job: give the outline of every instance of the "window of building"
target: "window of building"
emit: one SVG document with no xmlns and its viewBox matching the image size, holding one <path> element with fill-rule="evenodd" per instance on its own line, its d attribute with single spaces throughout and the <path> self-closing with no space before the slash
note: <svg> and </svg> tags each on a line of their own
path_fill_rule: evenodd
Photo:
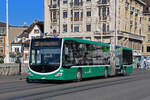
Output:
<svg viewBox="0 0 150 100">
<path fill-rule="evenodd" d="M 34 33 L 37 34 L 39 33 L 39 30 L 38 29 L 34 29 Z"/>
<path fill-rule="evenodd" d="M 71 24 L 71 32 L 73 32 L 73 24 Z"/>
<path fill-rule="evenodd" d="M 147 46 L 147 52 L 150 52 L 150 46 Z"/>
<path fill-rule="evenodd" d="M 0 56 L 3 56 L 3 47 L 0 47 Z"/>
<path fill-rule="evenodd" d="M 107 26 L 107 32 L 109 32 L 109 30 L 110 26 L 108 24 Z"/>
<path fill-rule="evenodd" d="M 150 13 L 150 7 L 149 5 L 148 10 Z"/>
<path fill-rule="evenodd" d="M 91 2 L 91 0 L 86 0 L 87 2 Z"/>
<path fill-rule="evenodd" d="M 79 21 L 79 12 L 74 12 L 74 16 L 75 16 L 74 20 L 77 21 Z"/>
<path fill-rule="evenodd" d="M 99 16 L 101 16 L 101 9 L 103 9 L 99 7 Z"/>
<path fill-rule="evenodd" d="M 107 16 L 111 15 L 110 14 L 110 11 L 108 6 L 107 11 Z"/>
<path fill-rule="evenodd" d="M 83 18 L 83 12 L 81 12 L 81 18 Z"/>
<path fill-rule="evenodd" d="M 102 15 L 105 16 L 106 16 L 106 7 L 103 7 L 102 10 Z"/>
<path fill-rule="evenodd" d="M 79 26 L 75 26 L 74 28 L 74 32 L 79 32 Z"/>
<path fill-rule="evenodd" d="M 103 29 L 103 34 L 107 33 L 106 32 L 106 24 L 103 24 L 103 28 L 102 31 Z"/>
<path fill-rule="evenodd" d="M 147 34 L 147 41 L 150 42 L 150 34 Z"/>
<path fill-rule="evenodd" d="M 63 14 L 63 18 L 67 18 L 67 11 L 64 11 Z"/>
<path fill-rule="evenodd" d="M 3 53 L 3 47 L 0 47 L 0 52 Z"/>
<path fill-rule="evenodd" d="M 108 0 L 101 0 L 102 4 L 107 4 Z"/>
<path fill-rule="evenodd" d="M 139 32 L 140 36 L 142 33 L 142 29 L 140 27 Z"/>
<path fill-rule="evenodd" d="M 63 27 L 63 32 L 67 32 L 67 24 L 64 24 Z"/>
<path fill-rule="evenodd" d="M 91 16 L 91 11 L 87 11 L 87 17 Z"/>
<path fill-rule="evenodd" d="M 19 52 L 19 48 L 15 48 L 15 52 Z"/>
<path fill-rule="evenodd" d="M 56 16 L 56 12 L 53 12 L 53 16 L 50 18 L 54 18 L 52 20 L 52 22 L 57 22 Z"/>
<path fill-rule="evenodd" d="M 86 26 L 86 30 L 87 32 L 91 32 L 91 25 L 89 24 L 87 25 Z"/>
<path fill-rule="evenodd" d="M 79 5 L 79 0 L 74 0 L 74 5 Z"/>
<path fill-rule="evenodd" d="M 142 45 L 142 52 L 144 52 L 144 47 Z"/>
<path fill-rule="evenodd" d="M 3 38 L 0 38 L 0 44 L 3 43 Z"/>
<path fill-rule="evenodd" d="M 68 2 L 68 0 L 63 0 L 63 4 L 67 4 Z"/>
<path fill-rule="evenodd" d="M 5 28 L 4 27 L 0 27 L 0 34 L 4 34 L 5 30 Z"/>
<path fill-rule="evenodd" d="M 150 33 L 150 26 L 148 26 L 148 30 Z"/>
<path fill-rule="evenodd" d="M 74 12 L 74 16 L 77 17 L 79 17 L 79 12 Z"/>
<path fill-rule="evenodd" d="M 55 28 L 53 31 L 53 34 L 56 34 L 57 32 Z"/>
</svg>

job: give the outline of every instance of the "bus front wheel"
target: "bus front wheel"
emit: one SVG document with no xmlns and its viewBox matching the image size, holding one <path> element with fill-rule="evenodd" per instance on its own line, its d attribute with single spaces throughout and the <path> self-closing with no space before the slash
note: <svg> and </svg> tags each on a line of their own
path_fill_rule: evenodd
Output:
<svg viewBox="0 0 150 100">
<path fill-rule="evenodd" d="M 32 83 L 34 81 L 30 80 L 32 79 L 26 78 L 26 82 L 28 83 Z"/>
</svg>

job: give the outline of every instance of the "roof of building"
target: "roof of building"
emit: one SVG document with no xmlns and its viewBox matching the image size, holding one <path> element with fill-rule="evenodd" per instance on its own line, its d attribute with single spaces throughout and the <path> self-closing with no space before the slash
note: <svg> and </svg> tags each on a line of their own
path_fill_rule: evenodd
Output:
<svg viewBox="0 0 150 100">
<path fill-rule="evenodd" d="M 0 22 L 0 27 L 6 27 L 6 23 L 2 22 Z"/>
<path fill-rule="evenodd" d="M 44 32 L 44 22 L 43 21 L 39 21 L 35 20 L 26 30 L 24 30 L 22 34 L 17 37 L 20 38 L 24 37 L 28 38 L 29 33 L 33 30 L 34 26 L 37 25 L 43 34 Z"/>
<path fill-rule="evenodd" d="M 16 37 L 20 35 L 23 31 L 27 29 L 28 28 L 22 27 L 9 27 L 9 43 L 12 43 Z"/>
<path fill-rule="evenodd" d="M 143 5 L 146 5 L 146 3 L 142 0 L 134 0 Z"/>
</svg>

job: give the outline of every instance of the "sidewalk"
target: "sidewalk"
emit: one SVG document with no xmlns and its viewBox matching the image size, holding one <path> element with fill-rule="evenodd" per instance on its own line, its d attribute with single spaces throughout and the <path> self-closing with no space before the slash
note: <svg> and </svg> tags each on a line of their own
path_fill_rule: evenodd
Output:
<svg viewBox="0 0 150 100">
<path fill-rule="evenodd" d="M 21 74 L 23 75 L 17 75 L 5 76 L 0 76 L 0 81 L 3 80 L 25 80 L 27 75 L 25 74 Z"/>
</svg>

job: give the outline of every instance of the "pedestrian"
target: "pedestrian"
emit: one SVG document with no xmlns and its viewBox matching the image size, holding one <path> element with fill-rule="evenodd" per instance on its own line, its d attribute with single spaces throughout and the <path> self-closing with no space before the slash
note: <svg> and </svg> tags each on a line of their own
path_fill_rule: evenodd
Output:
<svg viewBox="0 0 150 100">
<path fill-rule="evenodd" d="M 148 68 L 147 67 L 146 60 L 144 60 L 144 69 Z"/>
<path fill-rule="evenodd" d="M 140 67 L 140 64 L 138 62 L 137 64 L 137 69 L 141 68 Z"/>
</svg>

